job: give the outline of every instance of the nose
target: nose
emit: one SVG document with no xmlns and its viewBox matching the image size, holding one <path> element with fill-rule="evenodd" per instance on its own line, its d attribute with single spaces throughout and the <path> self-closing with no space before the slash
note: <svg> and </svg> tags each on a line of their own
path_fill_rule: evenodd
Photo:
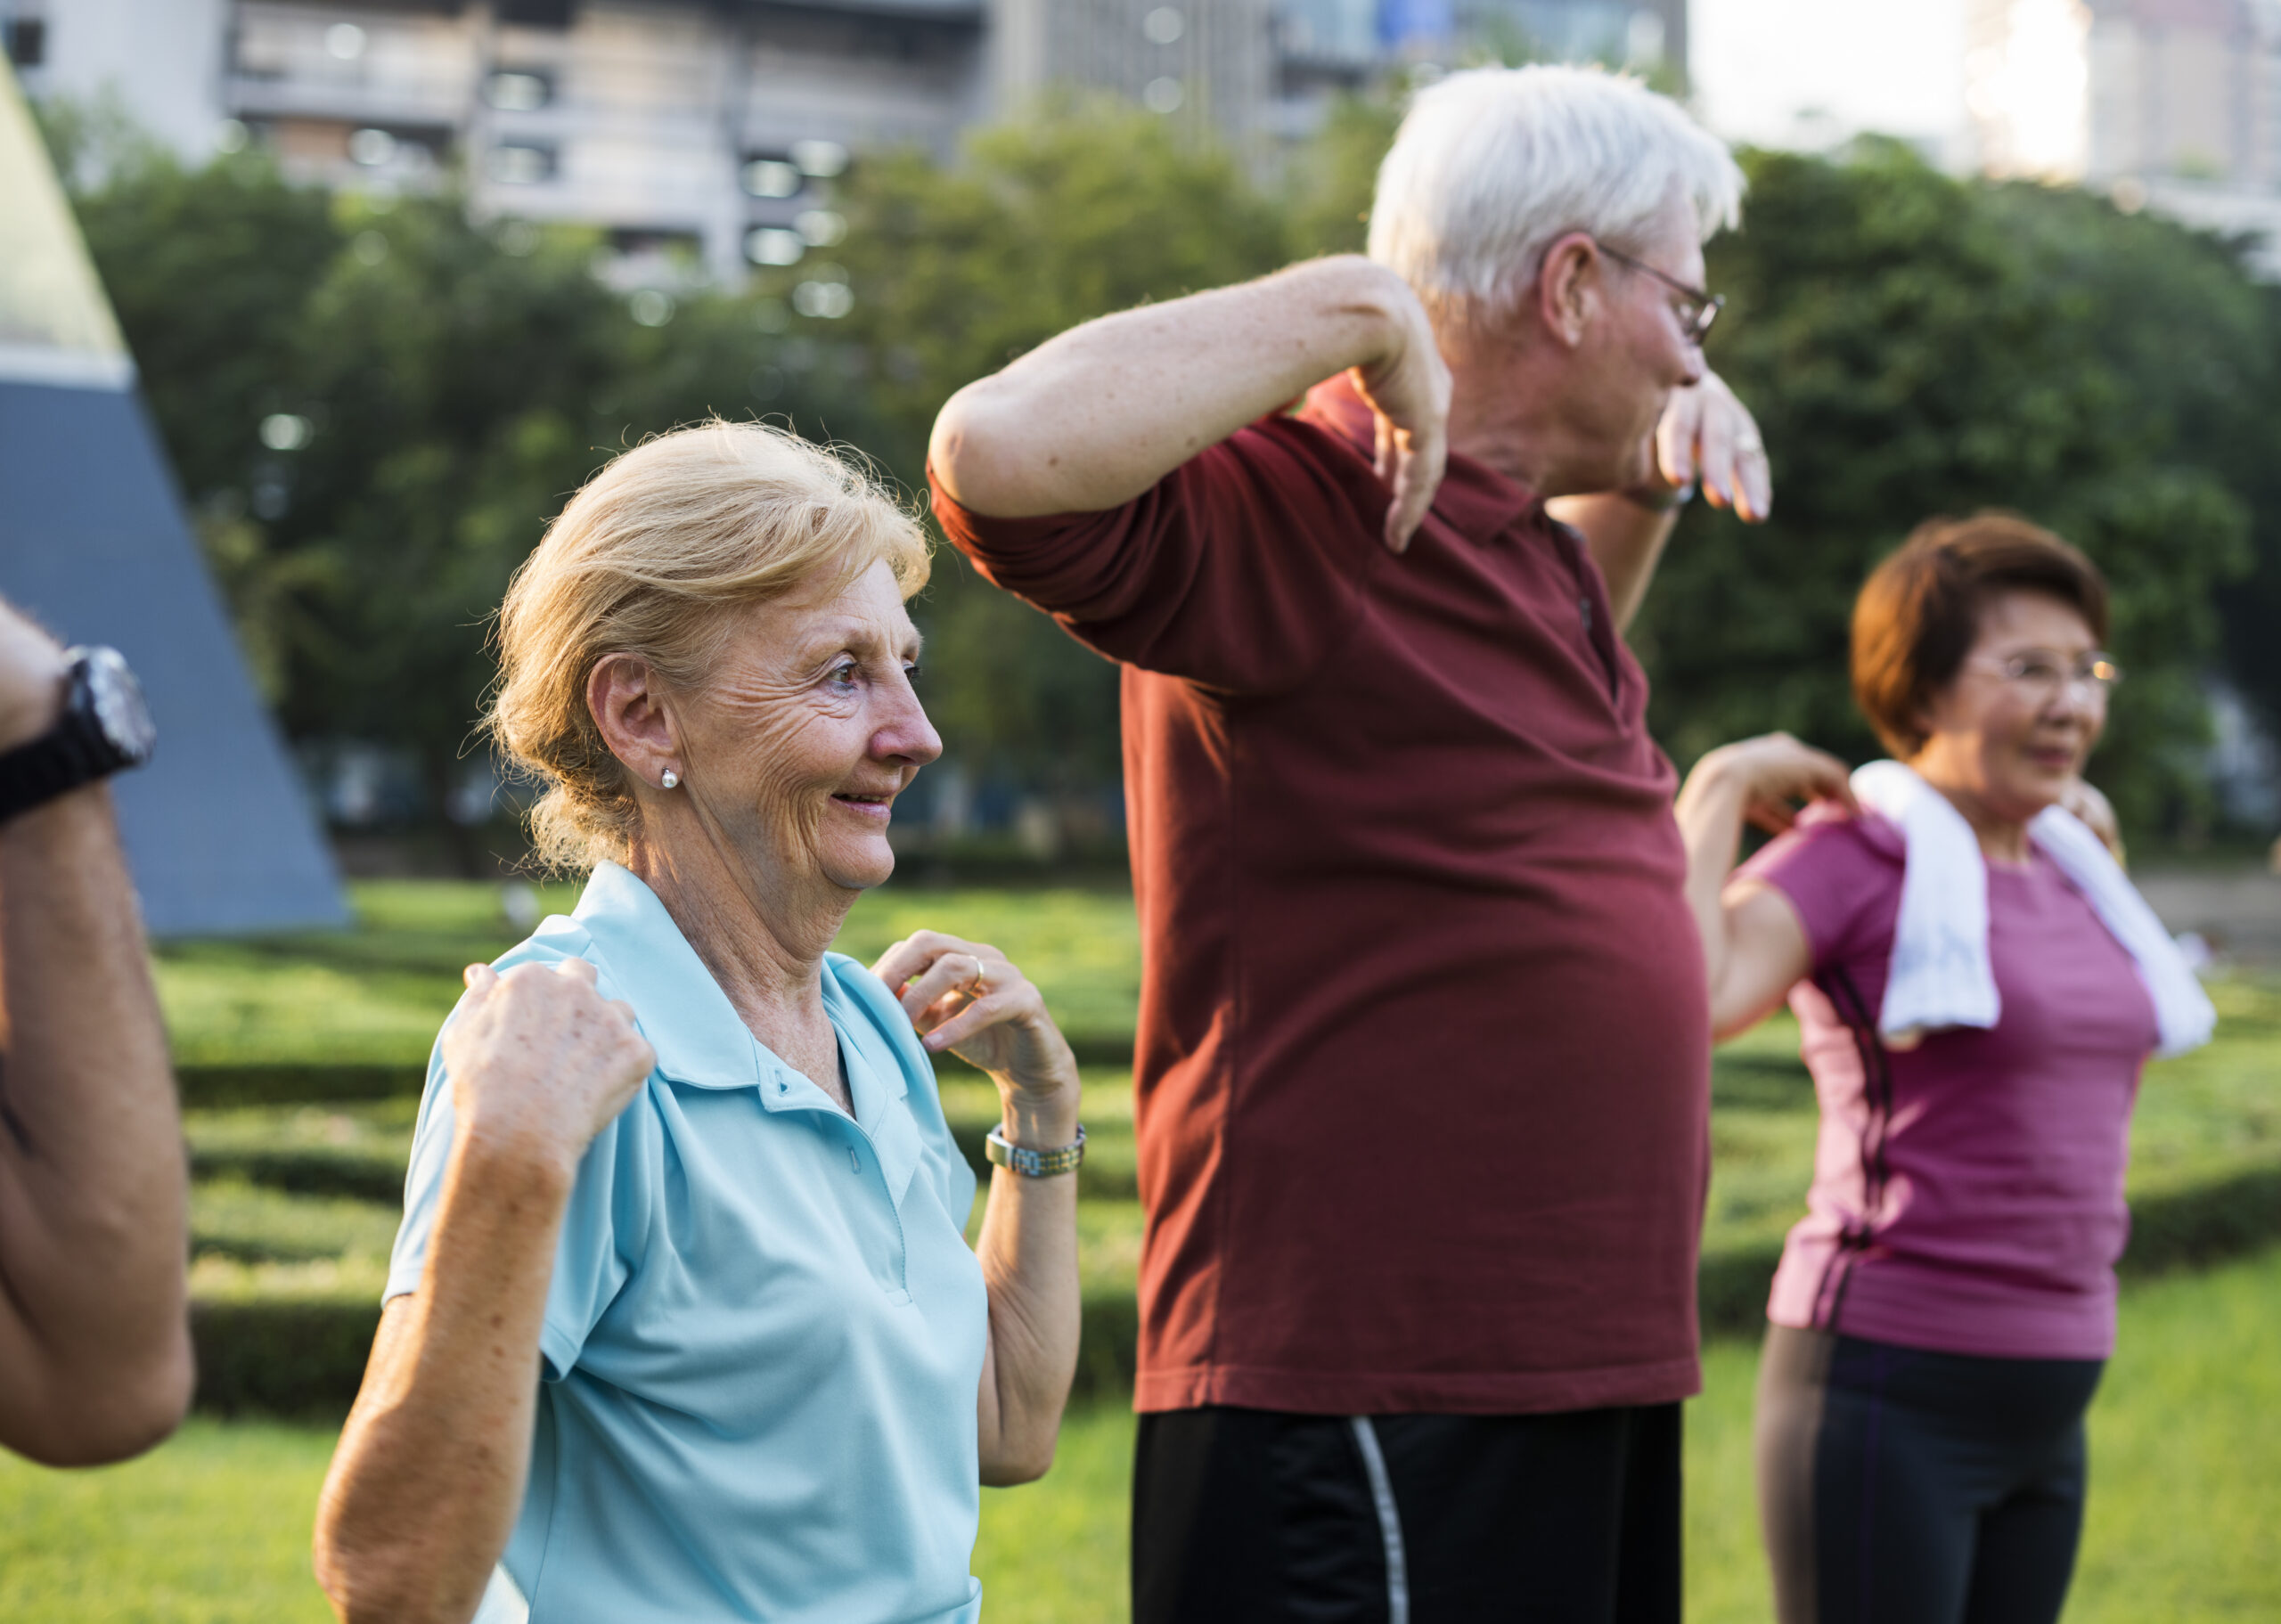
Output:
<svg viewBox="0 0 2281 1624">
<path fill-rule="evenodd" d="M 939 758 L 943 752 L 942 743 L 906 674 L 899 673 L 884 700 L 884 711 L 871 738 L 872 753 L 879 758 L 903 758 L 920 767 Z"/>
</svg>

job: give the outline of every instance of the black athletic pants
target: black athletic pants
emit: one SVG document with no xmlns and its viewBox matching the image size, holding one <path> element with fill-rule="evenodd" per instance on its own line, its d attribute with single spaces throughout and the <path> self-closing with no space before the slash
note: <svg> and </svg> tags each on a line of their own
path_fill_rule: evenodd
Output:
<svg viewBox="0 0 2281 1624">
<path fill-rule="evenodd" d="M 1329 1417 L 1221 1408 L 1140 1416 L 1132 1509 L 1133 1624 L 1678 1624 L 1680 1615 L 1680 1407 L 1676 1404 L 1541 1416 Z"/>
<path fill-rule="evenodd" d="M 2050 1624 L 2059 1617 L 2073 1572 L 2088 1468 L 2082 1418 L 2103 1372 L 2102 1361 L 1984 1358 L 1925 1351 L 1824 1333 L 1770 1327 L 1762 1362 L 1755 1428 L 1761 1507 L 1780 1624 Z"/>
</svg>

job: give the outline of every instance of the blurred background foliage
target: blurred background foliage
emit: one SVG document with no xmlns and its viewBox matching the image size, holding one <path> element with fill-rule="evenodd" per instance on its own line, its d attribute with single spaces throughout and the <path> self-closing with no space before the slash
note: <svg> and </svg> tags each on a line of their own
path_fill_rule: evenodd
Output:
<svg viewBox="0 0 2281 1624">
<path fill-rule="evenodd" d="M 255 152 L 185 169 L 116 119 L 51 106 L 46 126 L 249 657 L 291 737 L 372 740 L 407 753 L 443 808 L 491 673 L 484 626 L 511 571 L 583 477 L 641 437 L 714 412 L 787 422 L 810 437 L 858 445 L 918 502 L 928 424 L 950 392 L 1069 325 L 1101 313 L 1262 273 L 1296 257 L 1360 248 L 1374 168 L 1396 120 L 1391 104 L 1354 100 L 1271 173 L 1116 104 L 1066 100 L 974 138 L 952 167 L 914 151 L 869 156 L 845 180 L 848 233 L 829 265 L 757 272 L 745 289 L 614 290 L 600 238 L 519 221 L 470 222 L 458 197 L 335 197 L 290 185 Z M 2098 559 L 2118 589 L 2113 648 L 2130 673 L 2094 773 L 2143 835 L 2206 825 L 2204 680 L 2220 673 L 2272 722 L 2281 722 L 2280 306 L 2229 245 L 2073 191 L 1950 179 L 1900 146 L 1867 141 L 1829 158 L 1750 152 L 1746 228 L 1712 245 L 1712 283 L 1730 298 L 1709 355 L 1761 416 L 1776 464 L 1776 516 L 1755 528 L 1699 504 L 1686 515 L 1634 638 L 1656 682 L 1652 723 L 1681 767 L 1720 739 L 1782 726 L 1861 760 L 1875 751 L 1848 698 L 1844 651 L 1850 600 L 1866 569 L 1926 516 L 2003 506 L 2060 529 Z M 1100 796 L 1117 777 L 1115 673 L 943 551 L 919 615 L 929 635 L 928 701 L 964 772 L 1066 800 Z M 792 284 L 822 276 L 853 297 L 804 315 Z"/>
</svg>

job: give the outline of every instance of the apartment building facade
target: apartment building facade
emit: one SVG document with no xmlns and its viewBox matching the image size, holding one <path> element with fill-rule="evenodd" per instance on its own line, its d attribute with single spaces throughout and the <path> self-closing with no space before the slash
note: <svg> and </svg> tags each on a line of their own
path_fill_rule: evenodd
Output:
<svg viewBox="0 0 2281 1624">
<path fill-rule="evenodd" d="M 248 141 L 266 144 L 294 175 L 349 188 L 424 187 L 455 176 L 478 216 L 576 221 L 607 228 L 633 278 L 664 276 L 674 265 L 732 280 L 751 264 L 789 265 L 838 241 L 831 189 L 855 153 L 911 144 L 948 156 L 962 131 L 1062 86 L 1107 91 L 1255 152 L 1310 129 L 1331 94 L 1394 69 L 1526 52 L 1653 64 L 1684 61 L 1685 0 L 0 0 L 0 31 L 30 94 L 114 94 L 133 116 L 190 157 Z"/>
</svg>

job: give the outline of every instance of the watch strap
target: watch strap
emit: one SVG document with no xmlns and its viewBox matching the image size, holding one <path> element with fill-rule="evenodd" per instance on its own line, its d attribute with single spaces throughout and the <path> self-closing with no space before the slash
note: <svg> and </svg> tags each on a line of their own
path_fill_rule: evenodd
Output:
<svg viewBox="0 0 2281 1624">
<path fill-rule="evenodd" d="M 61 714 L 47 732 L 0 755 L 0 823 L 119 770 L 127 762 L 104 736 L 93 709 L 83 669 L 74 665 Z"/>
<path fill-rule="evenodd" d="M 1083 1164 L 1085 1130 L 1080 1124 L 1075 1140 L 1068 1146 L 1044 1151 L 1013 1145 L 1005 1138 L 1002 1123 L 993 1128 L 985 1140 L 985 1153 L 989 1162 L 1029 1178 L 1042 1178 L 1074 1172 Z"/>
<path fill-rule="evenodd" d="M 1673 512 L 1688 503 L 1697 493 L 1696 481 L 1690 480 L 1686 485 L 1658 493 L 1649 493 L 1636 489 L 1628 489 L 1619 493 L 1626 501 L 1650 512 L 1661 514 Z"/>
</svg>

